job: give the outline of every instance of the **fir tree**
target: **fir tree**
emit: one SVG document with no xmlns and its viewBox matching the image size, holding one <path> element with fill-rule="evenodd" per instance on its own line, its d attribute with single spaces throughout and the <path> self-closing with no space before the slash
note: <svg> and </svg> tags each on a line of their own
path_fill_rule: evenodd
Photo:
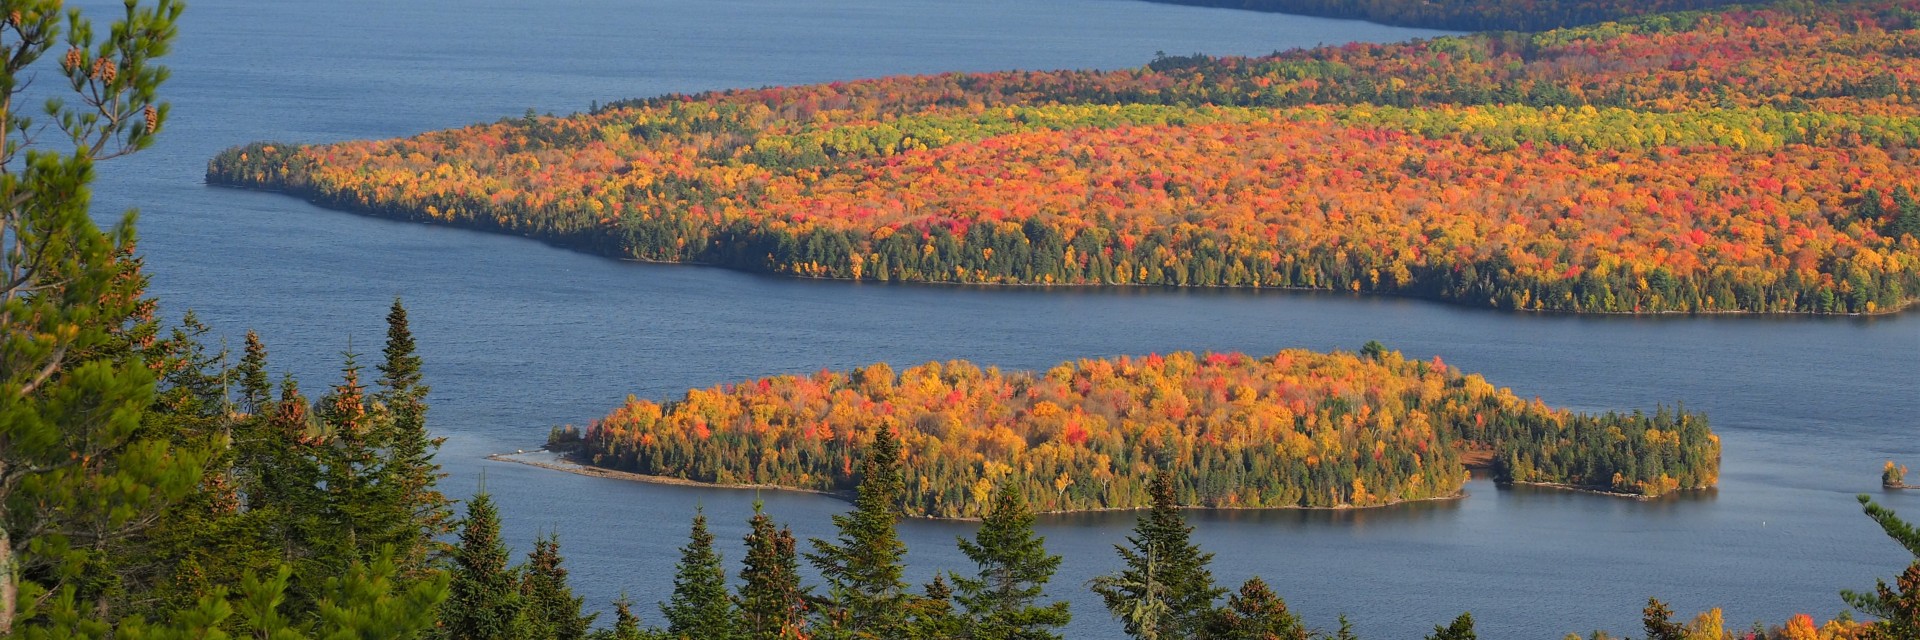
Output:
<svg viewBox="0 0 1920 640">
<path fill-rule="evenodd" d="M 583 598 L 575 597 L 568 583 L 568 572 L 562 565 L 563 559 L 559 552 L 559 541 L 556 533 L 539 537 L 522 570 L 521 589 L 528 629 L 526 637 L 547 640 L 579 640 L 585 637 L 597 614 L 582 615 Z"/>
<path fill-rule="evenodd" d="M 1216 616 L 1210 638 L 1217 640 L 1307 640 L 1309 634 L 1298 616 L 1289 611 L 1285 602 L 1258 576 L 1245 581 L 1237 593 L 1230 595 L 1226 605 Z"/>
<path fill-rule="evenodd" d="M 1448 625 L 1442 626 L 1436 626 L 1433 634 L 1427 636 L 1427 640 L 1476 640 L 1473 621 L 1470 612 L 1464 612 Z"/>
<path fill-rule="evenodd" d="M 1153 506 L 1139 521 L 1125 545 L 1114 545 L 1126 566 L 1119 573 L 1097 579 L 1092 586 L 1110 611 L 1128 621 L 1128 632 L 1136 637 L 1161 639 L 1198 637 L 1204 633 L 1213 609 L 1213 602 L 1226 592 L 1214 586 L 1209 568 L 1213 554 L 1201 552 L 1191 541 L 1192 527 L 1186 524 L 1179 511 L 1170 474 L 1163 471 L 1154 476 L 1149 488 Z"/>
<path fill-rule="evenodd" d="M 839 533 L 837 543 L 814 539 L 807 559 L 819 570 L 828 587 L 819 612 L 823 637 L 890 638 L 903 636 L 912 601 L 904 583 L 902 559 L 906 551 L 895 530 L 904 483 L 898 468 L 900 449 L 891 427 L 879 427 L 861 465 L 862 477 L 852 512 L 832 516 Z"/>
<path fill-rule="evenodd" d="M 1052 629 L 1066 625 L 1071 619 L 1066 602 L 1041 603 L 1045 586 L 1061 563 L 1061 557 L 1046 552 L 1043 538 L 1035 535 L 1033 528 L 1035 518 L 1016 482 L 1008 481 L 998 490 L 991 511 L 986 515 L 974 542 L 963 538 L 958 541 L 959 549 L 978 566 L 977 576 L 972 578 L 956 576 L 957 600 L 964 612 L 969 637 L 979 640 L 1047 640 L 1061 637 Z"/>
<path fill-rule="evenodd" d="M 467 515 L 461 529 L 459 543 L 454 552 L 450 596 L 440 610 L 446 636 L 452 640 L 506 640 L 518 637 L 524 602 L 519 590 L 516 572 L 508 566 L 508 551 L 500 537 L 498 513 L 489 495 L 483 491 L 468 501 Z"/>
<path fill-rule="evenodd" d="M 782 640 L 802 637 L 808 593 L 800 584 L 794 537 L 789 529 L 777 526 L 762 510 L 762 505 L 756 501 L 746 542 L 747 553 L 740 576 L 742 583 L 739 589 L 737 601 L 741 624 L 739 630 L 744 638 L 751 640 Z"/>
<path fill-rule="evenodd" d="M 677 568 L 671 602 L 661 605 L 663 616 L 667 620 L 669 634 L 679 638 L 724 640 L 733 637 L 737 624 L 737 615 L 729 595 L 722 558 L 714 548 L 714 538 L 708 530 L 705 514 L 697 512 L 693 519 L 689 542 L 682 550 L 681 560 Z"/>
</svg>

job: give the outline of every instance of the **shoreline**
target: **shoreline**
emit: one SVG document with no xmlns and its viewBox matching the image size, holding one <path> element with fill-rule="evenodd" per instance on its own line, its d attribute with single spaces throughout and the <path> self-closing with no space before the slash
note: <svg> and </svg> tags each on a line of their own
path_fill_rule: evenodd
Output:
<svg viewBox="0 0 1920 640">
<path fill-rule="evenodd" d="M 724 484 L 609 469 L 576 462 L 568 454 L 541 448 L 510 453 L 497 453 L 484 456 L 486 460 L 519 464 L 589 477 L 699 488 L 734 490 L 768 490 L 819 495 L 850 501 L 855 497 L 851 491 L 827 491 L 768 484 Z M 1350 511 L 1386 508 L 1428 502 L 1462 500 L 1472 495 L 1463 489 L 1452 494 L 1418 499 L 1400 500 L 1374 505 L 1302 506 L 1287 505 L 1254 507 L 1228 506 L 1180 505 L 1181 510 L 1253 511 L 1258 510 L 1295 511 Z M 1530 482 L 1499 483 L 1495 485 L 1517 485 L 1547 488 L 1606 497 L 1647 501 L 1669 497 L 1625 493 L 1558 483 Z M 1151 508 L 1145 505 L 1134 507 L 1107 507 L 1034 511 L 1037 516 L 1137 511 Z M 951 521 L 980 521 L 979 517 L 953 517 L 918 515 L 904 515 L 912 519 Z M 540 455 L 552 457 L 551 461 L 531 458 Z"/>
<path fill-rule="evenodd" d="M 1892 317 L 1920 308 L 1920 298 L 1910 299 L 1897 306 L 1868 313 L 1841 313 L 1745 310 L 1582 311 L 1559 309 L 1513 309 L 1472 303 L 1465 300 L 1411 292 L 1374 290 L 1362 292 L 1311 287 L 1279 286 L 1190 285 L 1126 283 L 952 282 L 924 280 L 885 280 L 803 275 L 710 262 L 671 260 L 649 260 L 630 256 L 622 246 L 610 250 L 599 242 L 521 232 L 469 218 L 448 220 L 433 219 L 419 212 L 386 211 L 334 203 L 307 188 L 231 179 L 209 171 L 203 182 L 210 186 L 272 193 L 298 198 L 320 208 L 366 217 L 415 224 L 433 225 L 530 239 L 557 248 L 606 259 L 641 264 L 714 268 L 760 276 L 786 279 L 916 286 L 1027 289 L 1068 289 L 1127 288 L 1216 291 L 1270 291 L 1339 295 L 1355 299 L 1378 297 L 1418 300 L 1470 309 L 1515 314 L 1641 318 L 1710 317 L 1739 316 L 1789 318 L 1869 318 Z"/>
</svg>

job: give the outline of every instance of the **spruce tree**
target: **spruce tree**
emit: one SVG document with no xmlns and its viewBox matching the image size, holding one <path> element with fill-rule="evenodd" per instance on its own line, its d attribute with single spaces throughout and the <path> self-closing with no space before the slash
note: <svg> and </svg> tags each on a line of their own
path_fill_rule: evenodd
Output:
<svg viewBox="0 0 1920 640">
<path fill-rule="evenodd" d="M 67 596 L 93 601 L 100 593 L 83 593 L 98 576 L 101 541 L 120 538 L 151 523 L 154 515 L 198 489 L 207 452 L 177 447 L 167 435 L 142 429 L 140 417 L 155 397 L 155 375 L 143 346 L 153 335 L 153 302 L 145 298 L 131 210 L 105 231 L 93 221 L 88 192 L 97 162 L 148 148 L 165 123 L 168 107 L 157 98 L 168 71 L 155 61 L 168 53 L 182 5 L 167 0 L 145 7 L 128 5 L 108 29 L 93 30 L 80 13 L 56 0 L 9 1 L 0 56 L 0 129 L 18 133 L 0 147 L 0 280 L 0 636 L 14 631 L 20 604 Z M 51 61 L 42 58 L 55 45 L 67 51 Z"/>
<path fill-rule="evenodd" d="M 829 587 L 819 605 L 820 636 L 834 638 L 895 638 L 903 635 L 913 600 L 902 577 L 905 548 L 895 530 L 904 483 L 899 468 L 900 447 L 890 426 L 880 426 L 863 460 L 857 497 L 852 512 L 832 516 L 839 533 L 837 542 L 812 539 L 814 551 L 806 555 Z"/>
<path fill-rule="evenodd" d="M 483 491 L 468 501 L 467 514 L 459 535 L 459 543 L 454 551 L 450 596 L 440 610 L 445 633 L 450 640 L 505 640 L 518 637 L 524 602 L 519 590 L 516 572 L 508 566 L 509 553 L 500 537 L 498 513 L 489 495 Z"/>
<path fill-rule="evenodd" d="M 1643 628 L 1647 635 L 1647 640 L 1685 640 L 1686 632 L 1682 625 L 1672 621 L 1672 611 L 1665 603 L 1655 598 L 1649 598 L 1648 605 L 1643 611 Z"/>
<path fill-rule="evenodd" d="M 615 609 L 615 623 L 609 637 L 613 640 L 642 640 L 648 636 L 643 630 L 638 616 L 633 613 L 631 600 L 623 593 L 614 603 Z"/>
<path fill-rule="evenodd" d="M 272 387 L 267 370 L 268 351 L 258 335 L 250 329 L 246 333 L 242 359 L 235 372 L 240 389 L 240 408 L 248 414 L 253 415 L 263 414 L 270 410 L 272 403 Z"/>
<path fill-rule="evenodd" d="M 1191 541 L 1192 527 L 1185 522 L 1179 511 L 1171 475 L 1163 471 L 1155 475 L 1149 487 L 1153 506 L 1139 521 L 1126 544 L 1114 546 L 1126 566 L 1118 573 L 1096 579 L 1092 586 L 1109 610 L 1127 622 L 1128 632 L 1136 637 L 1161 639 L 1198 637 L 1204 633 L 1213 610 L 1213 602 L 1226 592 L 1214 586 L 1210 568 L 1212 553 L 1203 553 Z"/>
<path fill-rule="evenodd" d="M 714 548 L 714 542 L 703 513 L 697 512 L 693 519 L 689 542 L 682 550 L 681 560 L 677 568 L 671 602 L 660 605 L 663 615 L 667 621 L 669 634 L 679 638 L 725 640 L 733 637 L 737 626 L 737 615 L 729 595 L 722 558 Z"/>
<path fill-rule="evenodd" d="M 740 576 L 742 581 L 736 602 L 740 617 L 740 636 L 749 640 L 785 640 L 803 637 L 808 591 L 800 585 L 794 537 L 787 527 L 777 527 L 771 518 L 763 512 L 761 503 L 756 501 L 746 542 L 747 553 Z"/>
<path fill-rule="evenodd" d="M 1217 640 L 1306 640 L 1310 635 L 1298 616 L 1290 612 L 1285 602 L 1258 576 L 1247 580 L 1236 593 L 1230 595 L 1226 604 L 1216 616 L 1212 633 L 1207 637 Z"/>
<path fill-rule="evenodd" d="M 539 537 L 522 570 L 521 593 L 525 605 L 524 616 L 527 621 L 527 638 L 559 640 L 580 640 L 585 637 L 597 614 L 582 614 L 583 598 L 575 597 L 568 582 L 568 571 L 564 568 L 557 533 Z"/>
<path fill-rule="evenodd" d="M 375 396 L 384 410 L 375 439 L 382 455 L 379 465 L 388 514 L 384 518 L 389 524 L 380 534 L 380 543 L 393 545 L 400 550 L 399 564 L 410 572 L 421 571 L 446 550 L 437 540 L 452 530 L 453 516 L 450 502 L 435 486 L 444 475 L 433 457 L 445 439 L 430 436 L 426 424 L 428 386 L 422 385 L 421 358 L 416 354 L 407 314 L 402 302 L 396 298 L 387 317 L 388 329 L 378 383 L 383 389 Z"/>
<path fill-rule="evenodd" d="M 1041 603 L 1045 587 L 1062 561 L 1060 556 L 1049 554 L 1044 547 L 1044 539 L 1034 533 L 1035 516 L 1027 504 L 1017 482 L 1010 480 L 1001 485 L 974 541 L 959 539 L 959 549 L 979 567 L 973 578 L 955 576 L 956 599 L 964 612 L 968 637 L 978 640 L 1047 640 L 1061 637 L 1053 630 L 1068 623 L 1071 618 L 1066 602 Z"/>
</svg>

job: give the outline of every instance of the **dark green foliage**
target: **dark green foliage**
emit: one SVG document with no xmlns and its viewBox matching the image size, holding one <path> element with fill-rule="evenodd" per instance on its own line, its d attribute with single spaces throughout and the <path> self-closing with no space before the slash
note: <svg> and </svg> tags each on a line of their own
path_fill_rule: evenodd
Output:
<svg viewBox="0 0 1920 640">
<path fill-rule="evenodd" d="M 562 565 L 557 533 L 539 537 L 522 570 L 520 590 L 525 606 L 526 631 L 522 637 L 546 640 L 579 640 L 585 637 L 597 614 L 582 614 L 583 598 L 575 597 L 567 581 L 568 572 Z"/>
<path fill-rule="evenodd" d="M 742 581 L 736 601 L 741 618 L 740 635 L 750 640 L 781 640 L 799 638 L 804 627 L 809 594 L 800 584 L 794 537 L 787 527 L 777 527 L 772 519 L 762 511 L 757 501 L 746 541 L 747 553 L 740 576 Z"/>
<path fill-rule="evenodd" d="M 852 512 L 832 516 L 839 533 L 837 541 L 811 540 L 814 551 L 806 555 L 810 563 L 819 570 L 827 586 L 818 611 L 820 637 L 889 638 L 903 636 L 913 600 L 902 577 L 905 546 L 897 537 L 895 527 L 904 486 L 899 467 L 900 447 L 891 428 L 882 427 L 862 460 L 861 480 Z"/>
<path fill-rule="evenodd" d="M 1466 440 L 1495 443 L 1494 476 L 1499 482 L 1539 482 L 1641 495 L 1661 495 L 1678 490 L 1710 487 L 1717 482 L 1722 447 L 1704 415 L 1660 406 L 1651 416 L 1643 413 L 1570 414 L 1555 425 L 1531 415 L 1491 415 L 1484 426 L 1463 425 Z"/>
<path fill-rule="evenodd" d="M 240 387 L 241 410 L 251 415 L 257 415 L 270 411 L 272 404 L 272 386 L 266 369 L 268 353 L 262 341 L 254 331 L 248 330 L 245 336 L 244 354 L 235 373 L 236 380 Z"/>
<path fill-rule="evenodd" d="M 510 640 L 518 637 L 521 614 L 525 606 L 515 571 L 508 566 L 509 552 L 500 537 L 498 513 L 488 493 L 480 492 L 468 501 L 467 512 L 453 556 L 451 594 L 440 611 L 446 637 L 452 640 Z"/>
<path fill-rule="evenodd" d="M 1434 634 L 1427 636 L 1427 640 L 1476 640 L 1473 621 L 1470 612 L 1464 612 L 1449 624 L 1444 626 L 1436 626 Z"/>
<path fill-rule="evenodd" d="M 1650 598 L 1647 606 L 1643 612 L 1643 626 L 1647 636 L 1647 640 L 1685 640 L 1685 630 L 1681 624 L 1672 621 L 1672 611 L 1665 603 L 1655 598 Z"/>
<path fill-rule="evenodd" d="M 1334 640 L 1358 640 L 1357 635 L 1353 632 L 1351 622 L 1345 614 L 1341 614 L 1338 619 L 1338 627 L 1336 632 L 1333 636 Z"/>
<path fill-rule="evenodd" d="M 1102 598 L 1108 610 L 1121 619 L 1130 635 L 1146 640 L 1199 637 L 1205 630 L 1215 602 L 1226 590 L 1215 587 L 1209 567 L 1213 555 L 1201 552 L 1190 540 L 1192 529 L 1181 516 L 1169 473 L 1161 472 L 1155 476 L 1150 488 L 1152 507 L 1141 517 L 1126 545 L 1114 545 L 1125 566 L 1120 572 L 1095 579 L 1091 586 Z"/>
<path fill-rule="evenodd" d="M 1374 340 L 1370 340 L 1364 344 L 1360 352 L 1363 357 L 1374 360 L 1380 360 L 1389 350 L 1381 343 Z"/>
<path fill-rule="evenodd" d="M 910 638 L 978 638 L 985 637 L 953 611 L 953 590 L 947 584 L 943 576 L 936 574 L 932 580 L 924 586 L 924 596 L 915 601 L 909 622 Z"/>
<path fill-rule="evenodd" d="M 388 314 L 388 333 L 383 362 L 379 366 L 381 391 L 375 397 L 386 411 L 375 432 L 374 444 L 382 453 L 379 463 L 386 521 L 390 523 L 377 537 L 381 544 L 393 544 L 401 551 L 400 562 L 410 573 L 422 570 L 447 550 L 437 539 L 453 530 L 453 514 L 450 501 L 434 486 L 445 475 L 433 458 L 444 439 L 430 436 L 426 424 L 428 387 L 422 384 L 421 359 L 416 353 L 405 307 L 396 299 Z"/>
<path fill-rule="evenodd" d="M 693 519 L 689 542 L 682 550 L 682 556 L 675 575 L 672 601 L 661 606 L 663 615 L 667 621 L 669 634 L 679 638 L 725 640 L 734 636 L 738 618 L 729 594 L 722 559 L 713 546 L 714 538 L 708 530 L 705 514 L 697 513 Z"/>
<path fill-rule="evenodd" d="M 1215 640 L 1307 640 L 1310 636 L 1299 617 L 1288 610 L 1286 603 L 1258 576 L 1246 581 L 1237 592 L 1229 595 L 1227 603 L 1215 616 L 1208 638 Z"/>
<path fill-rule="evenodd" d="M 1017 483 L 1007 482 L 1001 486 L 975 540 L 959 539 L 959 549 L 979 567 L 975 577 L 954 576 L 957 599 L 963 609 L 966 622 L 967 637 L 977 640 L 1040 640 L 1060 638 L 1054 629 L 1068 623 L 1071 617 L 1065 602 L 1042 603 L 1044 588 L 1061 563 L 1061 556 L 1049 554 L 1044 547 L 1044 538 L 1036 535 L 1033 528 L 1035 519 Z"/>
</svg>

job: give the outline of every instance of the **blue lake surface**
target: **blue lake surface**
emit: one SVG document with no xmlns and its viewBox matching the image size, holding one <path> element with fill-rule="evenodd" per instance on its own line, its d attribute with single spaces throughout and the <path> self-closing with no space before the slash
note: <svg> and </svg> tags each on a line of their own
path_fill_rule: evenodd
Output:
<svg viewBox="0 0 1920 640">
<path fill-rule="evenodd" d="M 104 212 L 141 207 L 141 248 L 168 317 L 193 308 L 234 345 L 248 327 L 266 337 L 275 369 L 297 374 L 310 390 L 335 381 L 342 350 L 378 351 L 386 305 L 404 295 L 425 361 L 450 494 L 469 494 L 483 471 L 504 512 L 507 535 L 524 551 L 538 531 L 559 530 L 577 590 L 599 609 L 625 591 L 658 623 L 651 604 L 664 598 L 693 507 L 703 505 L 733 562 L 755 498 L 803 537 L 831 535 L 828 516 L 846 505 L 820 496 L 663 486 L 583 477 L 482 459 L 486 454 L 538 446 L 550 426 L 597 418 L 630 394 L 653 398 L 767 374 L 960 358 L 1010 368 L 1043 368 L 1067 359 L 1181 350 L 1353 349 L 1373 338 L 1421 359 L 1433 356 L 1555 405 L 1594 411 L 1680 403 L 1707 412 L 1726 443 L 1723 482 L 1717 491 L 1649 503 L 1472 482 L 1468 499 L 1355 512 L 1204 512 L 1191 515 L 1225 585 L 1259 573 L 1316 627 L 1348 612 L 1365 638 L 1415 638 L 1468 609 L 1486 638 L 1549 638 L 1601 628 L 1635 633 L 1646 597 L 1660 596 L 1685 615 L 1718 605 L 1738 624 L 1841 611 L 1840 588 L 1864 588 L 1904 566 L 1904 553 L 1859 512 L 1851 496 L 1870 491 L 1892 507 L 1920 515 L 1920 495 L 1879 495 L 1878 466 L 1889 457 L 1920 465 L 1920 314 L 1881 318 L 1679 317 L 1648 318 L 1513 314 L 1412 300 L 1321 294 L 1143 289 L 1014 290 L 800 281 L 696 267 L 630 264 L 568 252 L 525 239 L 373 219 L 314 207 L 289 196 L 203 186 L 204 161 L 222 148 L 255 140 L 314 142 L 391 136 L 660 93 L 947 71 L 1140 66 L 1157 53 L 1254 54 L 1313 44 L 1435 36 L 1432 32 L 1354 22 L 1109 0 L 635 0 L 332 2 L 192 1 L 165 92 L 176 114 L 154 150 L 104 166 L 95 204 Z M 1049 548 L 1067 557 L 1052 592 L 1073 602 L 1072 638 L 1115 637 L 1120 629 L 1081 585 L 1116 565 L 1110 548 L 1132 527 L 1132 514 L 1084 514 L 1044 519 Z M 952 538 L 972 533 L 969 523 L 904 522 L 913 580 L 965 567 Z M 79 2 L 100 18 L 119 3 Z"/>
</svg>

